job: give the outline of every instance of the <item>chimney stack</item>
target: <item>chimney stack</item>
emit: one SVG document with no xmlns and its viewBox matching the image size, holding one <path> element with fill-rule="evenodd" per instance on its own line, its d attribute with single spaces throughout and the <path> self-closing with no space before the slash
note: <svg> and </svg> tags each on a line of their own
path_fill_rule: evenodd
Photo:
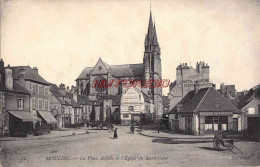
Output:
<svg viewBox="0 0 260 167">
<path fill-rule="evenodd" d="M 7 89 L 12 90 L 13 90 L 13 82 L 12 69 L 11 70 L 10 65 L 7 65 L 9 66 L 5 68 L 5 85 Z"/>
<path fill-rule="evenodd" d="M 19 73 L 18 77 L 19 81 L 18 80 L 19 84 L 20 85 L 22 85 L 20 86 L 25 87 L 25 76 L 26 74 L 25 69 L 21 68 L 19 69 Z"/>
</svg>

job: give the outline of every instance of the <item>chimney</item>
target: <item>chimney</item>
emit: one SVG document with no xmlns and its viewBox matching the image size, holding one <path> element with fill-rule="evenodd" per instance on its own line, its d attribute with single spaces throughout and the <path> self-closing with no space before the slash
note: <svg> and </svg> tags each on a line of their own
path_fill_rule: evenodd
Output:
<svg viewBox="0 0 260 167">
<path fill-rule="evenodd" d="M 66 91 L 65 84 L 61 83 L 59 87 L 60 92 L 65 96 L 66 95 Z"/>
<path fill-rule="evenodd" d="M 18 81 L 20 86 L 25 87 L 25 76 L 26 74 L 25 69 L 21 68 L 19 70 L 18 78 L 19 80 Z"/>
<path fill-rule="evenodd" d="M 12 69 L 11 70 L 10 65 L 7 65 L 9 66 L 5 68 L 5 86 L 8 88 L 6 89 L 13 90 L 13 82 Z"/>
<path fill-rule="evenodd" d="M 33 67 L 33 71 L 35 71 L 38 75 L 38 68 L 37 67 Z"/>
<path fill-rule="evenodd" d="M 73 94 L 75 94 L 75 88 L 72 84 L 70 92 Z"/>
<path fill-rule="evenodd" d="M 1 58 L 0 63 L 0 83 L 3 83 L 0 85 L 4 85 L 5 79 L 5 73 L 4 62 Z"/>
<path fill-rule="evenodd" d="M 194 90 L 196 95 L 197 93 L 198 92 L 200 88 L 199 87 L 199 83 L 198 85 L 197 80 L 195 84 L 194 85 Z"/>
</svg>

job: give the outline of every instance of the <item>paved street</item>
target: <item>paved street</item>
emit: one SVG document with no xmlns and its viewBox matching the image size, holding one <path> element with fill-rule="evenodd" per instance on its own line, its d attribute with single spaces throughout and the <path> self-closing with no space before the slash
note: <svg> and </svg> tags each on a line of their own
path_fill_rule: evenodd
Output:
<svg viewBox="0 0 260 167">
<path fill-rule="evenodd" d="M 172 139 L 162 138 L 156 138 L 140 135 L 139 133 L 131 134 L 129 132 L 129 127 L 118 127 L 118 139 L 112 139 L 113 135 L 113 132 L 106 130 L 89 130 L 89 134 L 84 134 L 73 136 L 36 140 L 1 141 L 1 156 L 2 166 L 6 167 L 9 166 L 17 167 L 24 166 L 65 166 L 73 167 L 102 166 L 125 166 L 126 164 L 130 166 L 156 166 L 160 165 L 165 166 L 191 166 L 212 165 L 216 166 L 245 165 L 260 165 L 260 142 L 236 142 L 235 144 L 245 155 L 235 155 L 231 152 L 226 150 L 216 151 L 213 148 L 212 143 L 180 144 L 172 141 Z"/>
</svg>

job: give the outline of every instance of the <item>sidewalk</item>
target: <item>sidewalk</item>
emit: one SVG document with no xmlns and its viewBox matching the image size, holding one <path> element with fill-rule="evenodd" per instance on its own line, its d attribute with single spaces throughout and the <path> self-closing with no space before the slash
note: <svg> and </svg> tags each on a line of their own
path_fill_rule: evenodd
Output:
<svg viewBox="0 0 260 167">
<path fill-rule="evenodd" d="M 82 127 L 78 129 L 70 128 L 63 128 L 59 130 L 53 130 L 48 134 L 37 136 L 31 135 L 27 135 L 29 136 L 22 138 L 24 137 L 6 137 L 0 138 L 0 141 L 12 141 L 29 140 L 39 140 L 50 139 L 64 137 L 79 135 L 82 135 L 87 134 L 86 131 L 90 130 L 85 127 Z"/>
<path fill-rule="evenodd" d="M 177 134 L 173 134 L 162 132 L 158 133 L 157 131 L 151 130 L 142 130 L 141 135 L 153 138 L 170 139 L 170 140 L 186 142 L 212 142 L 214 137 L 214 135 L 197 136 L 191 135 Z"/>
</svg>

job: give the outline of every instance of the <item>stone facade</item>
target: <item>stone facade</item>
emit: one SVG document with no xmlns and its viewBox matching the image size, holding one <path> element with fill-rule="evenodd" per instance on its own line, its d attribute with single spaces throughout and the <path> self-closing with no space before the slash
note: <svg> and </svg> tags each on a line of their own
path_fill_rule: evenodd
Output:
<svg viewBox="0 0 260 167">
<path fill-rule="evenodd" d="M 204 88 L 208 87 L 212 85 L 209 81 L 209 66 L 203 62 L 197 62 L 195 70 L 192 66 L 188 66 L 187 63 L 183 64 L 180 64 L 176 69 L 176 80 L 172 83 L 170 84 L 168 96 L 170 104 L 169 110 L 171 111 L 182 98 L 186 96 L 189 92 L 194 90 L 195 88 L 195 84 L 200 88 Z"/>
<path fill-rule="evenodd" d="M 111 104 L 103 104 L 108 102 L 110 96 L 112 101 L 113 101 L 115 97 L 122 95 L 123 85 L 121 82 L 118 86 L 115 86 L 116 82 L 112 84 L 114 85 L 107 88 L 98 88 L 94 86 L 97 81 L 104 81 L 108 84 L 116 80 L 141 80 L 145 81 L 152 80 L 162 80 L 161 61 L 161 55 L 159 43 L 157 39 L 156 27 L 152 19 L 152 15 L 150 12 L 150 18 L 148 27 L 148 31 L 146 35 L 144 44 L 145 48 L 143 60 L 144 61 L 140 64 L 110 65 L 106 63 L 100 58 L 94 67 L 86 67 L 79 76 L 76 80 L 76 85 L 75 92 L 79 95 L 86 95 L 92 101 L 100 105 L 101 106 L 95 105 L 95 109 L 97 113 L 104 113 L 107 105 L 112 111 L 113 114 L 115 110 L 121 112 L 120 105 L 120 97 L 119 100 L 119 104 L 115 104 L 116 102 L 111 102 Z M 141 91 L 152 100 L 151 104 L 152 102 L 155 106 L 154 113 L 159 119 L 161 117 L 163 112 L 162 97 L 162 88 L 160 87 L 155 88 L 151 87 L 146 88 L 142 87 Z M 106 98 L 102 98 L 103 95 Z"/>
</svg>

